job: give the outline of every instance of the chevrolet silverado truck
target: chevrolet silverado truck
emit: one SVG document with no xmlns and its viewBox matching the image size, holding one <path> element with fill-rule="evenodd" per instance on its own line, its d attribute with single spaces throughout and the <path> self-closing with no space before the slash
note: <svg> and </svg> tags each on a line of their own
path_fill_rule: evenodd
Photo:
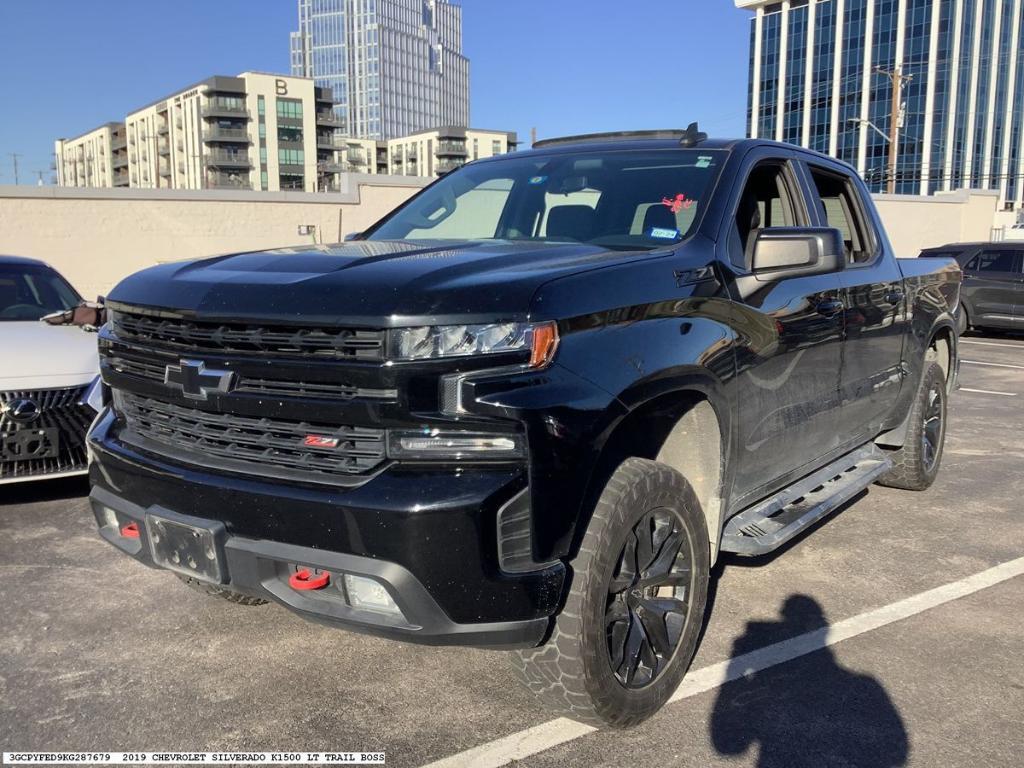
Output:
<svg viewBox="0 0 1024 768">
<path fill-rule="evenodd" d="M 722 553 L 755 556 L 775 550 L 874 483 L 923 490 L 937 477 L 946 429 L 946 402 L 956 382 L 959 267 L 950 259 L 896 260 L 871 198 L 853 169 L 824 155 L 762 140 L 710 140 L 693 125 L 687 130 L 594 135 L 542 142 L 529 151 L 473 162 L 438 179 L 370 228 L 339 244 L 238 254 L 153 267 L 125 279 L 110 293 L 99 345 L 108 406 L 90 432 L 92 505 L 102 538 L 148 566 L 167 569 L 210 594 L 247 604 L 274 601 L 313 621 L 408 641 L 508 649 L 524 683 L 557 712 L 588 723 L 623 727 L 639 723 L 666 702 L 691 663 L 702 627 L 710 568 Z"/>
</svg>

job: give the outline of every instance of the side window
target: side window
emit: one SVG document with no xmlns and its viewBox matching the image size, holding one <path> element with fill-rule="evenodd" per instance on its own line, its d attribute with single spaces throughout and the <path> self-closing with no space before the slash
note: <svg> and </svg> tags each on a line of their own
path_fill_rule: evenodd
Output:
<svg viewBox="0 0 1024 768">
<path fill-rule="evenodd" d="M 785 164 L 778 162 L 766 162 L 755 167 L 748 177 L 738 203 L 734 220 L 734 228 L 730 240 L 730 257 L 734 263 L 745 268 L 750 267 L 754 244 L 760 231 L 767 228 L 799 226 L 803 223 L 800 218 L 793 185 Z"/>
<path fill-rule="evenodd" d="M 1013 273 L 1021 271 L 1021 260 L 1022 252 L 1007 249 L 999 250 L 984 250 L 973 258 L 966 268 L 968 271 Z"/>
<path fill-rule="evenodd" d="M 822 215 L 827 226 L 839 229 L 843 236 L 848 264 L 854 265 L 867 263 L 873 260 L 876 253 L 875 243 L 871 236 L 871 230 L 868 222 L 864 220 L 858 197 L 851 180 L 847 177 L 811 166 L 810 172 L 819 197 Z"/>
</svg>

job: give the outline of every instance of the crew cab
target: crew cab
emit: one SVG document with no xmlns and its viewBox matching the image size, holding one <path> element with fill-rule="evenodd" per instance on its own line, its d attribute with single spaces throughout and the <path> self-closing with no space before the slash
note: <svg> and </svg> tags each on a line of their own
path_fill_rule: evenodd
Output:
<svg viewBox="0 0 1024 768">
<path fill-rule="evenodd" d="M 508 648 L 523 682 L 557 712 L 596 725 L 628 726 L 642 721 L 665 703 L 691 663 L 705 610 L 709 569 L 722 552 L 753 556 L 773 551 L 874 482 L 910 489 L 927 489 L 939 470 L 946 427 L 946 399 L 956 380 L 959 267 L 950 259 L 896 260 L 866 187 L 849 166 L 821 154 L 763 140 L 710 140 L 693 125 L 688 130 L 595 135 L 538 143 L 535 150 L 479 161 L 446 175 L 347 243 L 231 255 L 158 266 L 128 277 L 111 292 L 99 344 L 109 404 L 90 433 L 92 503 L 101 536 L 127 555 L 235 602 L 276 602 L 314 621 L 408 641 Z"/>
</svg>

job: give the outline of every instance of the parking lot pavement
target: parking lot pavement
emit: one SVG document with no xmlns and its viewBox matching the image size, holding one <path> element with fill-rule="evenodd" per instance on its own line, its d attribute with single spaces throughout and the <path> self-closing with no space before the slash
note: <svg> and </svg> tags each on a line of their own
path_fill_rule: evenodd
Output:
<svg viewBox="0 0 1024 768">
<path fill-rule="evenodd" d="M 122 556 L 96 537 L 81 483 L 59 482 L 0 488 L 0 602 L 4 629 L 0 646 L 0 745 L 4 750 L 169 749 L 386 750 L 391 765 L 421 765 L 547 723 L 552 718 L 516 685 L 501 652 L 418 647 L 312 626 L 276 606 L 238 607 L 192 592 L 169 574 L 149 570 Z M 670 704 L 651 721 L 629 732 L 592 732 L 549 750 L 531 749 L 530 734 L 520 737 L 522 765 L 892 765 L 1020 765 L 1024 735 L 1017 720 L 1024 707 L 1024 577 L 1017 577 Z M 951 399 L 948 441 L 939 480 L 928 492 L 914 493 L 874 487 L 813 531 L 768 559 L 725 559 L 714 571 L 712 615 L 692 669 L 699 671 L 744 652 L 863 614 L 1024 556 L 1024 438 L 1024 339 L 977 335 L 963 339 L 962 391 Z"/>
</svg>

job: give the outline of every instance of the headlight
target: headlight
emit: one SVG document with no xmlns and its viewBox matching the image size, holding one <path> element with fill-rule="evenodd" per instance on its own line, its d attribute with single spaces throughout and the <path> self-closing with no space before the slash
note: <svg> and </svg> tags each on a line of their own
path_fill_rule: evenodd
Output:
<svg viewBox="0 0 1024 768">
<path fill-rule="evenodd" d="M 391 359 L 403 361 L 506 353 L 518 351 L 531 351 L 530 367 L 541 367 L 549 362 L 553 356 L 558 339 L 557 329 L 554 323 L 533 324 L 519 323 L 493 323 L 491 324 L 432 326 L 397 329 L 391 331 L 390 345 Z"/>
<path fill-rule="evenodd" d="M 109 401 L 109 394 L 106 390 L 100 376 L 96 376 L 89 386 L 82 399 L 82 403 L 86 404 L 99 414 Z"/>
</svg>

